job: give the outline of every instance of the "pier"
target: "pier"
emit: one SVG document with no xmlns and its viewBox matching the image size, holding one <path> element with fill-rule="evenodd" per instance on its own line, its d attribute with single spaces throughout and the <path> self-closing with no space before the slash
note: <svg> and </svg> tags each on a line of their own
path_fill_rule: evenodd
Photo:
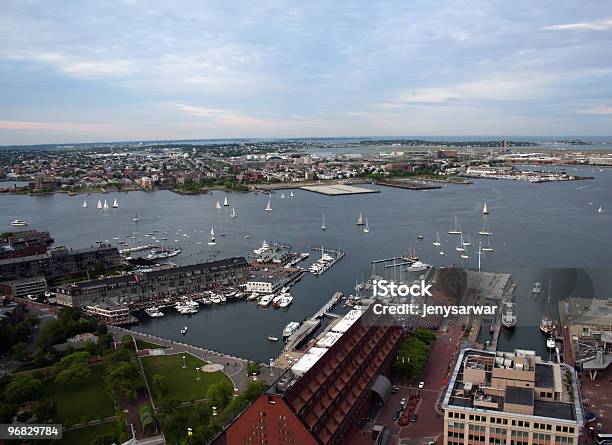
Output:
<svg viewBox="0 0 612 445">
<path fill-rule="evenodd" d="M 325 253 L 329 254 L 333 254 L 333 260 L 324 260 L 320 259 L 315 262 L 308 270 L 315 275 L 321 275 L 334 265 L 334 264 L 345 256 L 345 252 L 340 250 L 338 251 L 331 249 L 326 248 L 323 246 L 314 246 L 314 244 L 311 248 L 312 250 L 321 252 L 321 258 Z M 316 265 L 320 265 L 315 269 L 311 269 Z"/>
<path fill-rule="evenodd" d="M 360 194 L 375 193 L 379 193 L 381 190 L 376 190 L 359 187 L 343 184 L 337 184 L 331 185 L 324 185 L 304 186 L 300 187 L 300 189 L 325 195 L 330 196 L 351 195 Z"/>
<path fill-rule="evenodd" d="M 384 186 L 406 189 L 411 190 L 418 190 L 441 189 L 442 186 L 435 184 L 428 183 L 421 181 L 410 180 L 396 181 L 392 181 L 375 181 L 374 184 Z"/>
</svg>

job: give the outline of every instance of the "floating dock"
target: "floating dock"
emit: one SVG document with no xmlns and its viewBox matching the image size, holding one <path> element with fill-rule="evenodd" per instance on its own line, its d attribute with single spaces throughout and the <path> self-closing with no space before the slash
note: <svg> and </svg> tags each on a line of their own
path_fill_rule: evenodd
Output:
<svg viewBox="0 0 612 445">
<path fill-rule="evenodd" d="M 349 185 L 341 184 L 337 184 L 333 185 L 324 185 L 304 186 L 300 187 L 300 189 L 330 196 L 349 195 L 357 194 L 378 193 L 381 191 L 379 190 L 369 189 L 361 187 L 357 187 Z"/>
</svg>

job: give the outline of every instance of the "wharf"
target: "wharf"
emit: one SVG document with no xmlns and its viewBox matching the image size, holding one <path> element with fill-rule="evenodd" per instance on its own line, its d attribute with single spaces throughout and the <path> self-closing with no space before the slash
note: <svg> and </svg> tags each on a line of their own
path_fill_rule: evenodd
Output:
<svg viewBox="0 0 612 445">
<path fill-rule="evenodd" d="M 443 186 L 420 181 L 414 181 L 410 180 L 408 181 L 375 181 L 374 184 L 379 185 L 400 188 L 412 190 L 420 190 L 439 189 Z"/>
<path fill-rule="evenodd" d="M 369 189 L 360 187 L 356 187 L 351 185 L 339 184 L 330 185 L 324 185 L 304 186 L 300 187 L 300 189 L 330 196 L 349 195 L 360 194 L 375 193 L 379 193 L 380 190 Z"/>
</svg>

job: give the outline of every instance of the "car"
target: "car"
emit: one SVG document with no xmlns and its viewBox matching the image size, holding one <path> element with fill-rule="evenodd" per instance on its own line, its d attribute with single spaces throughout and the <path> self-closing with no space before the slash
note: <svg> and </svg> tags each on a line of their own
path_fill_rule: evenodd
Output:
<svg viewBox="0 0 612 445">
<path fill-rule="evenodd" d="M 392 386 L 392 388 L 391 392 L 394 394 L 400 391 L 398 390 L 400 389 L 399 386 Z"/>
<path fill-rule="evenodd" d="M 400 409 L 403 411 L 407 406 L 407 400 L 406 398 L 402 398 L 400 402 Z"/>
<path fill-rule="evenodd" d="M 401 413 L 401 409 L 397 409 L 394 414 L 392 418 L 392 420 L 396 421 L 397 420 L 399 419 Z"/>
<path fill-rule="evenodd" d="M 423 389 L 425 384 L 423 381 L 421 381 L 418 386 L 419 389 Z"/>
<path fill-rule="evenodd" d="M 415 413 L 411 415 L 410 420 L 410 421 L 414 423 L 415 422 L 417 421 L 418 417 L 416 413 Z"/>
</svg>

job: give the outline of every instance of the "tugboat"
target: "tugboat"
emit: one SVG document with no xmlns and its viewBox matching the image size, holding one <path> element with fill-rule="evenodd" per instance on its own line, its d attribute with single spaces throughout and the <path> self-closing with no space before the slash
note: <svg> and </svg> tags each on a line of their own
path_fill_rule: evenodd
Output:
<svg viewBox="0 0 612 445">
<path fill-rule="evenodd" d="M 516 309 L 516 304 L 513 302 L 507 301 L 502 303 L 502 309 L 501 322 L 503 326 L 509 329 L 516 327 L 517 320 Z"/>
</svg>

